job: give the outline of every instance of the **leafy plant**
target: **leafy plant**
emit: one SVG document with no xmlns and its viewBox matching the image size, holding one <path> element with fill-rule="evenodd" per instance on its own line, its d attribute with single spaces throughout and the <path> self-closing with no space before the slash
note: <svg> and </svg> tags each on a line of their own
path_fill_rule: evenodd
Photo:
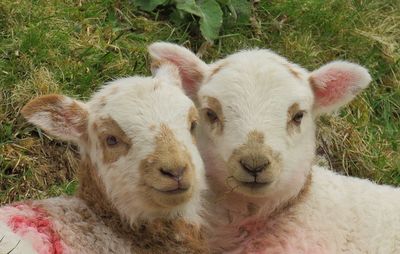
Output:
<svg viewBox="0 0 400 254">
<path fill-rule="evenodd" d="M 170 6 L 174 8 L 170 16 L 175 22 L 182 23 L 186 20 L 187 16 L 195 17 L 198 21 L 200 30 L 203 37 L 208 41 L 212 41 L 218 38 L 224 19 L 233 19 L 238 22 L 248 22 L 251 12 L 250 1 L 246 0 L 133 0 L 136 6 L 145 11 L 152 12 L 157 8 L 164 7 L 166 8 Z"/>
</svg>

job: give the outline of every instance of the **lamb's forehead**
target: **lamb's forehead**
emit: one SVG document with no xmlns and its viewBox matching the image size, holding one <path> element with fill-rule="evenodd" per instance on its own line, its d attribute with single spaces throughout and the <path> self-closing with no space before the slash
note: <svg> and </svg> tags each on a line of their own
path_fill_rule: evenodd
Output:
<svg viewBox="0 0 400 254">
<path fill-rule="evenodd" d="M 168 84 L 165 81 L 154 78 L 145 78 L 136 77 L 120 79 L 112 82 L 105 86 L 93 96 L 89 103 L 90 112 L 93 118 L 100 118 L 108 116 L 112 117 L 123 129 L 129 129 L 129 125 L 157 125 L 163 123 L 172 123 L 181 124 L 180 118 L 184 118 L 193 104 L 191 100 L 185 96 L 182 90 L 176 86 Z"/>
<path fill-rule="evenodd" d="M 251 104 L 257 105 L 276 102 L 280 105 L 287 104 L 288 107 L 294 103 L 305 104 L 306 107 L 311 106 L 313 95 L 311 88 L 308 81 L 308 71 L 278 55 L 268 50 L 250 50 L 239 52 L 217 62 L 213 64 L 211 74 L 209 78 L 201 88 L 199 94 L 199 98 L 213 97 L 218 99 L 222 105 L 235 103 L 241 107 Z"/>
<path fill-rule="evenodd" d="M 263 66 L 274 65 L 284 67 L 285 70 L 290 72 L 296 76 L 298 75 L 302 77 L 308 75 L 308 71 L 300 66 L 291 62 L 284 57 L 270 50 L 266 49 L 252 49 L 250 50 L 244 50 L 230 55 L 221 61 L 222 62 L 226 61 L 233 66 L 244 68 L 247 70 L 251 70 L 255 67 L 259 67 Z M 295 74 L 293 72 L 299 72 Z"/>
</svg>

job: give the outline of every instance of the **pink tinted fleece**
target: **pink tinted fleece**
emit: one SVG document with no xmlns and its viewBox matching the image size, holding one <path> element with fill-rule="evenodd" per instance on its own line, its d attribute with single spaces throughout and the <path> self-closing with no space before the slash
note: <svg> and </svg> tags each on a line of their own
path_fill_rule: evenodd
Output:
<svg viewBox="0 0 400 254">
<path fill-rule="evenodd" d="M 46 211 L 43 209 L 30 203 L 17 203 L 6 206 L 0 208 L 0 221 L 8 225 L 11 230 L 18 235 L 25 241 L 29 242 L 36 251 L 40 254 L 65 254 L 66 252 L 65 246 L 59 235 L 54 228 L 54 226 Z"/>
</svg>

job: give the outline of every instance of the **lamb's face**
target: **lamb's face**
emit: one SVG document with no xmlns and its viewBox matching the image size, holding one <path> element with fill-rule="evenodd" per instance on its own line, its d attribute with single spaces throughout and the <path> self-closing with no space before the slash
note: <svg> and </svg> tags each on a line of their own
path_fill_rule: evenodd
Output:
<svg viewBox="0 0 400 254">
<path fill-rule="evenodd" d="M 209 65 L 205 63 L 185 48 L 170 43 L 155 43 L 148 47 L 156 67 L 157 62 L 168 61 L 178 66 L 185 91 L 197 102 L 202 120 L 202 134 L 199 140 L 199 146 L 204 157 L 211 186 L 221 192 L 221 184 L 233 192 L 252 197 L 263 197 L 268 199 L 287 200 L 297 194 L 304 185 L 314 157 L 315 143 L 315 126 L 314 119 L 321 113 L 330 112 L 349 102 L 363 89 L 368 85 L 371 79 L 366 69 L 356 64 L 338 61 L 327 64 L 311 73 L 269 50 L 252 50 L 240 52 Z"/>
<path fill-rule="evenodd" d="M 294 181 L 298 180 L 303 181 L 307 171 L 310 167 L 314 154 L 314 125 L 312 117 L 313 93 L 307 79 L 307 73 L 298 67 L 290 65 L 285 61 L 274 54 L 264 50 L 259 50 L 238 53 L 216 63 L 210 68 L 213 70 L 199 90 L 198 95 L 199 106 L 205 133 L 212 145 L 210 150 L 201 149 L 210 156 L 215 153 L 226 166 L 214 169 L 219 173 L 213 175 L 219 178 L 235 191 L 244 194 L 254 196 L 262 196 L 269 192 L 288 187 Z"/>
<path fill-rule="evenodd" d="M 27 119 L 57 137 L 78 143 L 83 157 L 87 157 L 95 167 L 99 184 L 113 205 L 122 215 L 133 223 L 139 218 L 147 219 L 153 217 L 183 215 L 195 220 L 200 206 L 200 191 L 205 188 L 203 166 L 193 135 L 198 121 L 198 113 L 192 101 L 182 91 L 176 68 L 167 64 L 155 78 L 129 78 L 117 80 L 107 85 L 93 96 L 91 100 L 86 104 L 64 96 L 52 95 L 35 99 L 24 108 L 23 113 Z"/>
<path fill-rule="evenodd" d="M 93 97 L 89 104 L 89 134 L 91 157 L 97 164 L 108 194 L 116 207 L 128 214 L 132 210 L 131 203 L 136 207 L 139 202 L 143 208 L 149 210 L 170 209 L 188 202 L 199 189 L 197 185 L 201 182 L 202 163 L 195 144 L 193 133 L 197 125 L 198 115 L 196 108 L 190 99 L 184 95 L 179 87 L 168 84 L 163 79 L 137 78 L 129 78 L 116 81 L 108 85 Z"/>
</svg>

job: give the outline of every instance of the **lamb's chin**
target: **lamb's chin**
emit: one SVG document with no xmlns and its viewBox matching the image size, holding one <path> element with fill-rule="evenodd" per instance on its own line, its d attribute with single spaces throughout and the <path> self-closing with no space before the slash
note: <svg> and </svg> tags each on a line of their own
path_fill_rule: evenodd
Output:
<svg viewBox="0 0 400 254">
<path fill-rule="evenodd" d="M 173 209 L 176 207 L 183 205 L 189 201 L 192 196 L 193 191 L 193 187 L 188 189 L 179 189 L 168 191 L 164 191 L 152 190 L 152 198 L 156 205 L 160 206 L 160 208 L 169 209 Z"/>
</svg>

